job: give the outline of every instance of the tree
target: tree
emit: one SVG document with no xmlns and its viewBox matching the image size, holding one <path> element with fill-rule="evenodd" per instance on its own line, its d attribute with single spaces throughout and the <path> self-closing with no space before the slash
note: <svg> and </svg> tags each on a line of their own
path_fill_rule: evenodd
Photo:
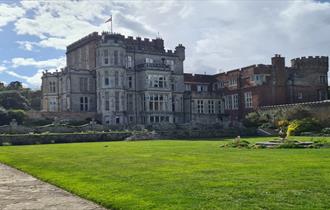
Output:
<svg viewBox="0 0 330 210">
<path fill-rule="evenodd" d="M 10 90 L 21 90 L 23 87 L 21 82 L 17 81 L 14 81 L 12 82 L 7 85 L 7 89 Z"/>
</svg>

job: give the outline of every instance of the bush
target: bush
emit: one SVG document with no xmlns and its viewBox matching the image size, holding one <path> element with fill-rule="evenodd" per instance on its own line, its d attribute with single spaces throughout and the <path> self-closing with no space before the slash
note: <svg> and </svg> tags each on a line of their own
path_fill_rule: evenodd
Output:
<svg viewBox="0 0 330 210">
<path fill-rule="evenodd" d="M 306 119 L 299 120 L 295 120 L 291 121 L 288 127 L 287 132 L 287 136 L 298 135 L 299 135 L 303 132 L 319 132 L 321 128 L 320 122 L 315 119 L 311 118 L 304 118 Z"/>
<path fill-rule="evenodd" d="M 236 139 L 231 142 L 223 145 L 220 147 L 224 147 L 239 148 L 250 148 L 250 142 L 249 142 L 245 140 L 238 140 Z"/>
<path fill-rule="evenodd" d="M 330 128 L 329 127 L 327 128 L 322 129 L 321 133 L 324 134 L 330 134 Z"/>
<path fill-rule="evenodd" d="M 276 122 L 276 127 L 279 128 L 283 128 L 288 126 L 289 125 L 289 121 L 287 120 L 280 120 Z"/>
<path fill-rule="evenodd" d="M 5 108 L 0 107 L 0 125 L 7 125 L 9 120 L 8 118 L 8 114 L 7 110 L 3 109 Z"/>
<path fill-rule="evenodd" d="M 247 127 L 258 127 L 262 125 L 263 124 L 269 123 L 269 116 L 267 115 L 262 115 L 257 112 L 252 112 L 248 114 L 247 114 L 243 120 L 243 125 Z"/>
<path fill-rule="evenodd" d="M 23 110 L 21 110 L 17 109 L 19 110 L 9 110 L 8 113 L 8 117 L 10 121 L 13 119 L 15 119 L 16 120 L 18 124 L 22 124 L 25 120 L 27 117 L 26 112 Z"/>
<path fill-rule="evenodd" d="M 51 119 L 26 119 L 23 124 L 26 126 L 41 126 L 48 125 L 53 123 L 53 120 Z"/>
</svg>

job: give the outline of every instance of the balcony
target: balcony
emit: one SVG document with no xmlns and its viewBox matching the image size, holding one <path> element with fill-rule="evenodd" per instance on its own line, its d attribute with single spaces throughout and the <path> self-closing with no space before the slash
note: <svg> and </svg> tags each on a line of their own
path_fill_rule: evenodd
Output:
<svg viewBox="0 0 330 210">
<path fill-rule="evenodd" d="M 142 70 L 155 70 L 166 71 L 170 71 L 170 66 L 162 63 L 144 63 L 136 65 L 136 69 L 141 71 Z"/>
</svg>

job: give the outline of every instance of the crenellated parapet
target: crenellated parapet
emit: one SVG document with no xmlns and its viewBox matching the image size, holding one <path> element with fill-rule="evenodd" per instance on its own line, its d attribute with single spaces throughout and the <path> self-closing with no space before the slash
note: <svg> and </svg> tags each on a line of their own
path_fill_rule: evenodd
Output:
<svg viewBox="0 0 330 210">
<path fill-rule="evenodd" d="M 291 60 L 291 67 L 295 68 L 296 69 L 313 68 L 321 67 L 325 68 L 324 67 L 328 68 L 328 57 L 326 56 L 307 56 L 309 57 L 304 57 L 296 58 Z"/>
<path fill-rule="evenodd" d="M 167 53 L 171 54 L 173 52 L 169 52 L 165 51 L 164 46 L 164 40 L 160 38 L 152 39 L 146 38 L 142 39 L 141 37 L 134 37 L 130 36 L 126 37 L 123 35 L 116 33 L 102 32 L 101 37 L 103 43 L 105 43 L 110 40 L 112 40 L 116 43 L 121 43 L 125 45 L 128 51 L 145 51 L 161 53 Z"/>
</svg>

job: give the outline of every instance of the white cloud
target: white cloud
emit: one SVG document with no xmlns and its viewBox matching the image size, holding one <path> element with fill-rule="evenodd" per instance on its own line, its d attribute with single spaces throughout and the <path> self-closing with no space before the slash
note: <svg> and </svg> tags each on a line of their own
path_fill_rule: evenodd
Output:
<svg viewBox="0 0 330 210">
<path fill-rule="evenodd" d="M 23 73 L 25 72 L 17 73 L 18 70 L 13 71 L 12 69 L 10 70 L 6 69 L 5 73 L 12 76 L 22 80 L 28 84 L 25 86 L 35 89 L 39 89 L 41 85 L 41 81 L 42 73 L 44 70 L 48 70 L 50 72 L 54 72 L 58 69 L 65 67 L 66 63 L 66 61 L 65 57 L 61 57 L 59 58 L 44 60 L 40 60 L 38 61 L 32 58 L 13 58 L 10 63 L 12 68 L 25 67 L 30 66 L 35 68 L 38 70 L 31 76 L 27 76 Z M 1 65 L 0 67 L 0 73 L 1 71 Z"/>
<path fill-rule="evenodd" d="M 0 66 L 0 73 L 4 72 L 6 69 L 6 67 L 1 65 Z"/>
<path fill-rule="evenodd" d="M 199 72 L 216 73 L 219 69 L 228 70 L 258 63 L 269 63 L 271 55 L 279 53 L 290 59 L 296 57 L 312 55 L 330 55 L 330 49 L 330 3 L 310 0 L 270 1 L 179 1 L 172 0 L 166 1 L 135 1 L 24 1 L 19 4 L 21 8 L 19 14 L 11 18 L 10 21 L 15 21 L 15 31 L 22 35 L 31 35 L 39 39 L 33 42 L 22 40 L 17 43 L 26 50 L 31 50 L 35 47 L 51 48 L 65 50 L 67 45 L 94 31 L 109 30 L 109 25 L 103 22 L 112 14 L 114 31 L 128 35 L 154 38 L 159 31 L 168 48 L 173 48 L 179 43 L 183 43 L 186 47 L 185 72 Z M 38 68 L 44 68 L 46 64 L 34 60 L 21 58 L 14 60 L 15 65 L 31 63 Z M 6 5 L 17 10 L 17 5 Z M 24 11 L 29 15 L 23 17 Z"/>
<path fill-rule="evenodd" d="M 18 18 L 23 16 L 25 14 L 25 10 L 18 6 L 14 4 L 12 5 L 1 3 L 0 6 L 0 29 L 1 31 L 1 27 L 5 26 L 9 23 L 14 21 Z"/>
<path fill-rule="evenodd" d="M 43 70 L 38 70 L 35 74 L 31 76 L 27 76 L 20 74 L 17 73 L 13 71 L 6 71 L 6 73 L 12 76 L 22 80 L 26 82 L 24 86 L 29 87 L 33 89 L 39 89 L 41 85 L 41 79 Z"/>
<path fill-rule="evenodd" d="M 36 45 L 37 45 L 37 43 L 28 41 L 16 41 L 16 42 L 20 47 L 21 48 L 28 51 L 32 51 L 33 50 L 33 46 Z"/>
<path fill-rule="evenodd" d="M 40 41 L 34 42 L 27 42 L 19 44 L 26 50 L 32 50 L 33 46 L 44 47 L 48 47 L 63 50 L 67 47 L 66 46 L 86 35 L 92 32 L 96 31 L 100 32 L 109 30 L 109 24 L 105 24 L 104 22 L 112 13 L 113 17 L 113 27 L 117 33 L 126 33 L 126 35 L 134 35 L 147 36 L 151 34 L 157 35 L 157 30 L 144 22 L 140 15 L 131 15 L 127 13 L 127 10 L 138 5 L 137 2 L 120 2 L 98 1 L 66 1 L 56 2 L 52 1 L 42 2 L 36 2 L 24 1 L 20 3 L 23 8 L 28 11 L 30 15 L 18 19 L 15 23 L 15 30 L 18 35 L 30 35 L 35 36 L 40 39 Z"/>
<path fill-rule="evenodd" d="M 64 56 L 63 57 L 52 59 L 37 61 L 33 58 L 23 58 L 19 57 L 17 58 L 13 58 L 11 61 L 12 67 L 15 68 L 22 66 L 32 66 L 38 68 L 61 68 L 65 66 L 65 64 L 66 60 Z"/>
</svg>

